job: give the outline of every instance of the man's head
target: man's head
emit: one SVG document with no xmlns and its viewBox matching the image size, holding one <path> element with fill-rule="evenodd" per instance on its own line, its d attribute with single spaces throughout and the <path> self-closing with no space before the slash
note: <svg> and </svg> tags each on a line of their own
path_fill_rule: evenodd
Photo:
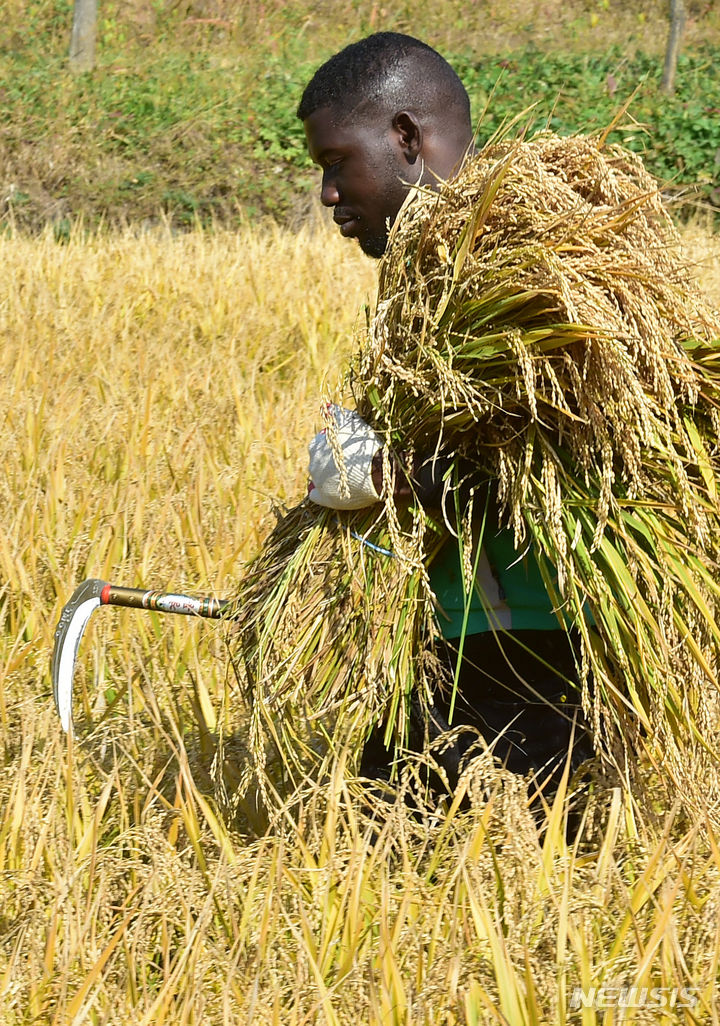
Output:
<svg viewBox="0 0 720 1026">
<path fill-rule="evenodd" d="M 379 258 L 385 250 L 389 225 L 394 221 L 411 185 L 431 185 L 454 174 L 472 143 L 469 97 L 456 73 L 438 53 L 417 39 L 397 33 L 377 33 L 345 48 L 320 67 L 306 87 L 297 112 L 304 124 L 310 156 L 323 170 L 321 202 L 334 208 L 334 218 L 346 237 L 357 237 L 364 252 Z"/>
</svg>

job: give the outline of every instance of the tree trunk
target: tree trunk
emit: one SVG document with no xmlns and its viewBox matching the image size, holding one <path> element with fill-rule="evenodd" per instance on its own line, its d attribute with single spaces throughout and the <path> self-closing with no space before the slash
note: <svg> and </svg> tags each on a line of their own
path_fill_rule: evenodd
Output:
<svg viewBox="0 0 720 1026">
<path fill-rule="evenodd" d="M 78 73 L 92 70 L 95 64 L 96 33 L 97 19 L 97 0 L 75 0 L 73 21 L 69 57 L 71 70 Z"/>
<path fill-rule="evenodd" d="M 675 90 L 675 76 L 679 49 L 686 18 L 686 13 L 684 0 L 670 0 L 670 26 L 664 64 L 662 83 L 662 90 L 671 96 Z"/>
</svg>

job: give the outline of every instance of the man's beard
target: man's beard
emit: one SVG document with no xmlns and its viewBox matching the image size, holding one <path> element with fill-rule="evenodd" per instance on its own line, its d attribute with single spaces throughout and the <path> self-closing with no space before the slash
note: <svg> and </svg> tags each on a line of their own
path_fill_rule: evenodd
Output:
<svg viewBox="0 0 720 1026">
<path fill-rule="evenodd" d="M 360 239 L 360 247 L 367 257 L 372 257 L 377 260 L 382 257 L 388 247 L 388 235 L 372 235 L 365 239 Z"/>
<path fill-rule="evenodd" d="M 386 251 L 388 239 L 388 233 L 386 231 L 381 234 L 377 234 L 365 236 L 358 239 L 360 247 L 363 253 L 373 258 L 378 259 L 382 257 Z"/>
</svg>

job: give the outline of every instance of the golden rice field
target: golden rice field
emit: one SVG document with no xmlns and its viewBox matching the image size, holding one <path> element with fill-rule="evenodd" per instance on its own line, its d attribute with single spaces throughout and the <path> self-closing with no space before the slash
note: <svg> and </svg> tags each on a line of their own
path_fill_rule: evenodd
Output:
<svg viewBox="0 0 720 1026">
<path fill-rule="evenodd" d="M 220 626 L 152 613 L 105 608 L 94 614 L 80 648 L 75 686 L 76 737 L 63 736 L 52 702 L 48 662 L 59 612 L 81 579 L 96 576 L 117 584 L 227 595 L 273 522 L 272 504 L 295 503 L 305 490 L 307 440 L 318 426 L 318 397 L 339 378 L 363 303 L 373 295 L 374 267 L 319 221 L 293 234 L 271 226 L 229 233 L 74 235 L 65 246 L 44 238 L 0 237 L 1 448 L 0 509 L 0 1024 L 218 1026 L 224 1024 L 428 1026 L 438 1024 L 718 1024 L 720 958 L 720 839 L 650 778 L 641 804 L 598 775 L 577 839 L 566 841 L 560 800 L 540 833 L 526 810 L 521 782 L 490 772 L 485 797 L 468 810 L 449 805 L 418 819 L 398 804 L 373 826 L 338 765 L 331 793 L 271 834 L 249 805 L 232 814 L 220 799 L 243 771 L 243 710 Z M 707 290 L 720 303 L 720 239 L 698 224 L 685 232 L 690 255 Z M 233 734 L 222 760 L 217 760 L 219 730 Z"/>
</svg>

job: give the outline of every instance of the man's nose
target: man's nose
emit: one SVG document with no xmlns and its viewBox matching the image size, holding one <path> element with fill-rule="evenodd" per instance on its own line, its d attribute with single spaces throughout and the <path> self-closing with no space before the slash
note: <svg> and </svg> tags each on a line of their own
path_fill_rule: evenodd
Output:
<svg viewBox="0 0 720 1026">
<path fill-rule="evenodd" d="M 322 178 L 321 191 L 321 203 L 328 207 L 335 207 L 340 201 L 340 195 L 334 180 L 330 175 L 324 173 Z"/>
</svg>

